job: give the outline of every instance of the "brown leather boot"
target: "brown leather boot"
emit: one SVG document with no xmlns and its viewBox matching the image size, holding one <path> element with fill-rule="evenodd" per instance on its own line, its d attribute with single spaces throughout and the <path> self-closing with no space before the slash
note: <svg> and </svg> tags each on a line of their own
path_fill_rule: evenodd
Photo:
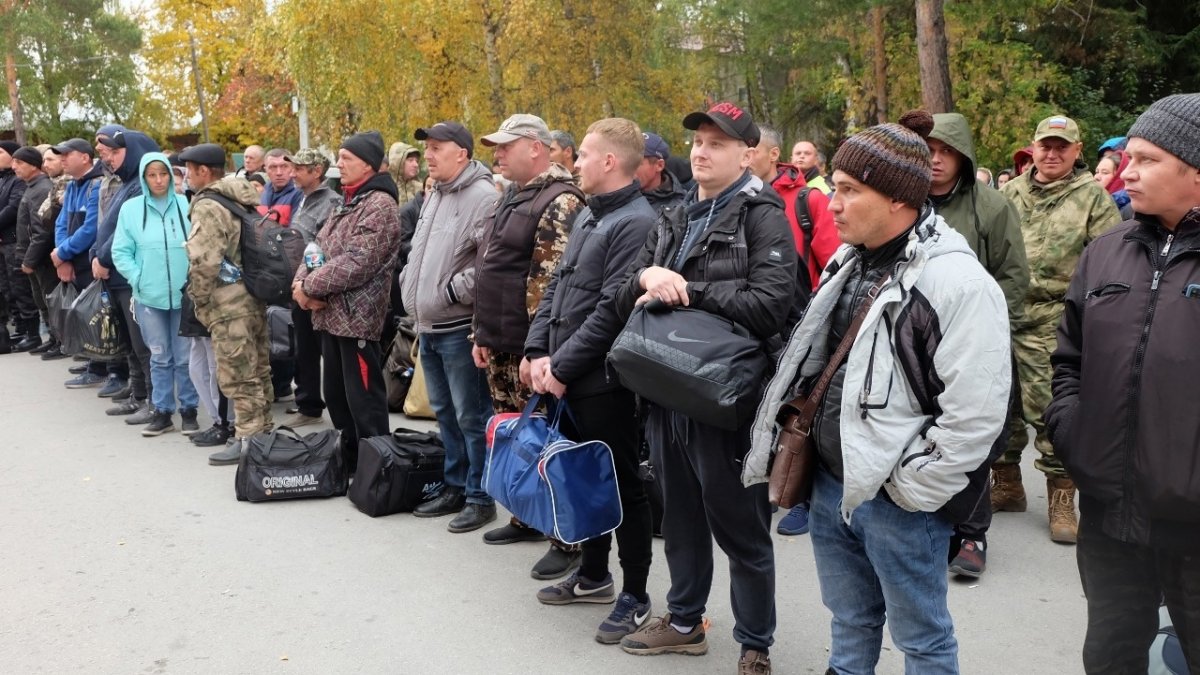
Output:
<svg viewBox="0 0 1200 675">
<path fill-rule="evenodd" d="M 993 512 L 1007 511 L 1012 512 L 1024 512 L 1027 508 L 1027 501 L 1021 478 L 1020 466 L 1016 464 L 998 464 L 993 466 L 991 476 L 991 502 Z"/>
<path fill-rule="evenodd" d="M 1052 540 L 1059 543 L 1070 544 L 1076 544 L 1078 523 L 1075 511 L 1075 487 L 1073 481 L 1066 477 L 1059 477 L 1047 479 L 1049 508 L 1049 522 Z"/>
</svg>

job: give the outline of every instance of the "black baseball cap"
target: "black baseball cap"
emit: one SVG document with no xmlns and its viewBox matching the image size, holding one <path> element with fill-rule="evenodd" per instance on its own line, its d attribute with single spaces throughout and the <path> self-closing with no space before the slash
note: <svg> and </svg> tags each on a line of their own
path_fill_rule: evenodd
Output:
<svg viewBox="0 0 1200 675">
<path fill-rule="evenodd" d="M 652 132 L 643 132 L 644 146 L 643 158 L 656 158 L 665 160 L 670 157 L 669 149 L 665 141 L 659 135 Z"/>
<path fill-rule="evenodd" d="M 206 143 L 197 145 L 187 148 L 178 154 L 178 160 L 206 166 L 216 166 L 225 167 L 226 158 L 224 149 L 219 145 L 211 143 Z"/>
<path fill-rule="evenodd" d="M 467 150 L 469 159 L 473 156 L 474 142 L 472 135 L 462 124 L 452 121 L 443 121 L 429 127 L 419 128 L 414 133 L 415 138 L 420 141 L 431 140 L 450 141 Z"/>
<path fill-rule="evenodd" d="M 709 123 L 715 125 L 730 137 L 744 141 L 747 145 L 753 147 L 757 145 L 761 138 L 760 131 L 748 112 L 730 102 L 720 102 L 711 107 L 707 112 L 693 112 L 684 118 L 682 124 L 688 130 L 698 130 L 702 123 Z"/>
<path fill-rule="evenodd" d="M 92 145 L 88 141 L 81 138 L 72 138 L 50 148 L 55 154 L 64 155 L 70 152 L 76 151 L 85 153 L 91 157 L 95 157 L 95 151 Z"/>
</svg>

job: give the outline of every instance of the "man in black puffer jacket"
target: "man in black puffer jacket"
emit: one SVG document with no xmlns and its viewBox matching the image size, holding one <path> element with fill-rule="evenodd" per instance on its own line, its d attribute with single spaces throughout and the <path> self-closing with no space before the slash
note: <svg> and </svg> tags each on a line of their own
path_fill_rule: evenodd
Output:
<svg viewBox="0 0 1200 675">
<path fill-rule="evenodd" d="M 796 250 L 779 196 L 748 171 L 752 148 L 761 136 L 749 113 L 730 103 L 718 103 L 706 113 L 692 113 L 683 120 L 684 127 L 696 132 L 690 155 L 696 185 L 680 207 L 666 210 L 615 297 L 618 316 L 627 320 L 635 305 L 654 300 L 701 309 L 737 322 L 763 341 L 768 352 L 776 351 L 795 293 Z M 739 478 L 742 458 L 749 449 L 749 420 L 739 431 L 728 431 L 651 404 L 645 427 L 653 464 L 658 470 L 664 496 L 663 530 L 671 576 L 667 615 L 648 624 L 622 641 L 623 650 L 636 654 L 686 653 L 703 654 L 708 650 L 702 618 L 711 587 L 713 538 L 730 559 L 735 639 L 742 645 L 741 672 L 770 672 L 768 652 L 775 626 L 774 565 L 766 484 L 744 488 Z"/>
<path fill-rule="evenodd" d="M 1078 567 L 1088 606 L 1088 624 L 1082 662 L 1087 673 L 1146 673 L 1149 648 L 1157 633 L 1159 600 L 1164 597 L 1192 674 L 1200 671 L 1200 474 L 1197 460 L 1200 418 L 1196 413 L 1195 387 L 1200 378 L 1200 359 L 1196 358 L 1196 337 L 1200 332 L 1200 133 L 1200 93 L 1173 95 L 1153 103 L 1128 132 L 1130 161 L 1123 174 L 1136 216 L 1094 239 L 1084 250 L 1068 288 L 1053 355 L 1052 401 L 1043 415 L 1054 450 L 1075 480 L 1079 493 Z"/>
<path fill-rule="evenodd" d="M 523 373 L 528 372 L 531 388 L 540 393 L 548 392 L 569 401 L 574 423 L 567 433 L 573 440 L 603 440 L 612 450 L 624 518 L 616 531 L 623 577 L 622 590 L 618 597 L 607 565 L 613 535 L 606 534 L 583 543 L 581 568 L 565 580 L 538 592 L 538 599 L 545 604 L 564 604 L 616 598 L 616 607 L 595 633 L 598 641 L 611 645 L 639 628 L 649 615 L 650 603 L 646 588 L 651 558 L 651 511 L 643 483 L 639 476 L 639 435 L 636 397 L 605 372 L 605 357 L 623 324 L 617 317 L 613 298 L 657 217 L 633 177 L 643 155 L 643 137 L 635 122 L 612 117 L 592 124 L 579 147 L 578 169 L 581 189 L 592 196 L 577 219 L 563 257 L 540 304 L 526 340 Z"/>
</svg>

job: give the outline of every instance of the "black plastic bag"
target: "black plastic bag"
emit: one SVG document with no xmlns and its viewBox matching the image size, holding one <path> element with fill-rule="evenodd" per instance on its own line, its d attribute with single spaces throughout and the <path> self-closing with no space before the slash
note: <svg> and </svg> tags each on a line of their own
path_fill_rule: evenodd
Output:
<svg viewBox="0 0 1200 675">
<path fill-rule="evenodd" d="M 71 282 L 61 282 L 47 297 L 47 304 L 50 327 L 53 334 L 59 336 L 62 350 L 69 354 L 78 353 L 78 339 L 68 331 L 68 320 L 71 308 L 79 294 Z"/>
<path fill-rule="evenodd" d="M 105 361 L 113 361 L 124 359 L 129 353 L 129 341 L 124 323 L 118 309 L 114 306 L 104 281 L 97 279 L 81 292 L 73 304 L 68 318 L 67 334 L 73 334 L 79 341 L 79 353 L 92 360 Z"/>
</svg>

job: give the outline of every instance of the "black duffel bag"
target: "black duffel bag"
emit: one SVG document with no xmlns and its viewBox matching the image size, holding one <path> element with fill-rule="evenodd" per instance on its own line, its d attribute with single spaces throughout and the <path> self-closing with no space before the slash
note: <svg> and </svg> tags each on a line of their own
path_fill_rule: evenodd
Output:
<svg viewBox="0 0 1200 675">
<path fill-rule="evenodd" d="M 411 511 L 421 503 L 436 496 L 442 488 L 444 477 L 445 449 L 437 433 L 398 428 L 390 435 L 360 439 L 357 469 L 348 496 L 359 510 L 372 517 Z"/>
<path fill-rule="evenodd" d="M 770 363 L 761 341 L 736 322 L 706 311 L 688 308 L 671 308 L 650 303 L 635 309 L 625 327 L 617 337 L 608 355 L 608 362 L 616 372 L 622 385 L 647 400 L 706 424 L 729 430 L 737 430 L 754 412 L 759 402 Z"/>
<path fill-rule="evenodd" d="M 245 440 L 248 446 L 242 456 L 234 479 L 237 500 L 254 502 L 291 499 L 341 496 L 346 494 L 348 477 L 340 447 L 340 434 L 335 430 L 321 430 L 301 436 L 288 427 L 279 427 L 273 431 L 256 434 Z"/>
</svg>

